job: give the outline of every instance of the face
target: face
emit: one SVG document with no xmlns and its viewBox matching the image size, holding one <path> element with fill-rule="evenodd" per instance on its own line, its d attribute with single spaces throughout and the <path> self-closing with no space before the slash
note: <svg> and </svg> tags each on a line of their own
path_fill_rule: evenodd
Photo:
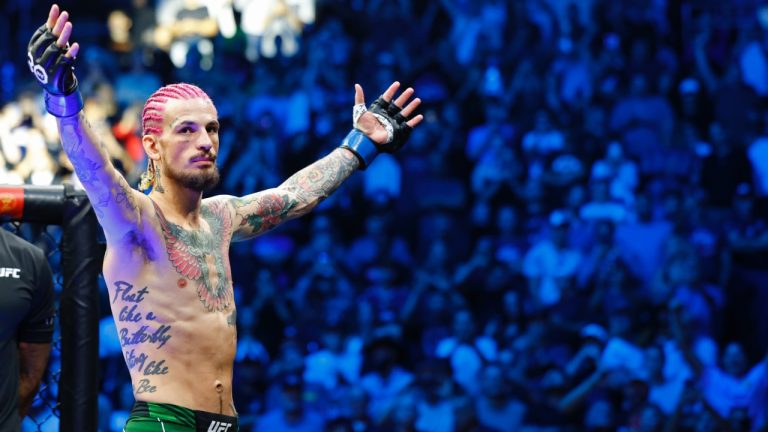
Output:
<svg viewBox="0 0 768 432">
<path fill-rule="evenodd" d="M 213 188 L 219 182 L 219 173 L 216 164 L 216 158 L 219 147 L 219 125 L 217 112 L 213 104 L 201 97 L 189 100 L 171 100 L 167 102 L 164 114 L 162 135 L 157 139 L 155 163 L 159 162 L 161 172 L 164 177 L 185 187 L 200 192 Z"/>
</svg>

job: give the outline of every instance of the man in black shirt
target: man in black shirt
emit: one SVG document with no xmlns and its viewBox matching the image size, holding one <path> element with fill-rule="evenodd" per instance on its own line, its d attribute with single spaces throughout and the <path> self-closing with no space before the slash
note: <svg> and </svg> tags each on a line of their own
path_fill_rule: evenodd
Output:
<svg viewBox="0 0 768 432">
<path fill-rule="evenodd" d="M 52 273 L 44 253 L 38 248 L 0 227 L 0 432 L 17 432 L 21 430 L 20 420 L 25 416 L 30 407 L 41 380 L 48 361 L 53 331 L 54 298 Z"/>
</svg>

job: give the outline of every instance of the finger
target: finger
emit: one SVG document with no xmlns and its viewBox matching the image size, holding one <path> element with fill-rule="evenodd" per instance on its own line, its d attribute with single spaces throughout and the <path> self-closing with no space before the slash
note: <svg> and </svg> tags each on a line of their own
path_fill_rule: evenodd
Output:
<svg viewBox="0 0 768 432">
<path fill-rule="evenodd" d="M 382 97 L 386 102 L 390 102 L 399 88 L 400 84 L 399 82 L 395 81 L 395 82 L 391 84 L 387 90 L 383 93 Z"/>
<path fill-rule="evenodd" d="M 365 102 L 364 93 L 362 88 L 359 84 L 355 84 L 355 105 L 362 104 Z"/>
<path fill-rule="evenodd" d="M 423 115 L 420 114 L 415 117 L 407 122 L 406 124 L 411 127 L 414 127 L 420 123 L 423 119 L 424 118 Z"/>
<path fill-rule="evenodd" d="M 65 55 L 66 57 L 75 58 L 76 58 L 79 51 L 79 44 L 77 43 L 73 43 L 67 51 Z"/>
<path fill-rule="evenodd" d="M 414 92 L 413 88 L 409 88 L 404 91 L 395 101 L 394 104 L 399 107 L 403 107 L 405 104 L 410 98 L 414 93 Z"/>
<path fill-rule="evenodd" d="M 412 101 L 401 111 L 401 115 L 407 118 L 408 117 L 412 114 L 415 109 L 421 104 L 421 98 L 417 98 Z"/>
<path fill-rule="evenodd" d="M 54 26 L 59 16 L 60 11 L 58 5 L 54 4 L 51 7 L 46 24 L 47 29 L 52 29 Z"/>
<path fill-rule="evenodd" d="M 57 45 L 62 48 L 66 47 L 68 42 L 71 35 L 73 26 L 71 22 L 66 22 L 60 35 L 57 41 Z"/>
<path fill-rule="evenodd" d="M 65 26 L 65 25 L 68 21 L 68 12 L 64 11 L 59 16 L 52 30 L 52 32 L 55 36 L 59 36 L 63 30 Z"/>
</svg>

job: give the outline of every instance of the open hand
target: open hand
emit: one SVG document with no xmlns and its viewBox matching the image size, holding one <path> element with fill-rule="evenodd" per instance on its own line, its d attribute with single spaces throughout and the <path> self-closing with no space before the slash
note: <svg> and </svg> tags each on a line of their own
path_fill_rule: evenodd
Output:
<svg viewBox="0 0 768 432">
<path fill-rule="evenodd" d="M 27 56 L 27 62 L 30 70 L 43 88 L 51 95 L 69 95 L 75 92 L 78 83 L 73 72 L 73 65 L 75 57 L 80 49 L 78 44 L 69 45 L 69 39 L 72 33 L 72 23 L 68 21 L 69 17 L 67 12 L 60 13 L 58 6 L 54 4 L 50 10 L 47 22 L 38 28 L 32 36 L 28 45 Z"/>
<path fill-rule="evenodd" d="M 65 49 L 69 42 L 72 33 L 73 25 L 69 20 L 69 13 L 65 11 L 61 12 L 57 4 L 51 6 L 46 24 L 47 28 L 51 30 L 54 35 L 58 37 L 56 44 L 60 48 Z M 76 57 L 79 50 L 79 43 L 73 43 L 66 51 L 65 56 L 72 58 Z"/>
<path fill-rule="evenodd" d="M 389 133 L 383 124 L 370 112 L 367 111 L 360 116 L 355 127 L 367 135 L 373 141 L 377 144 L 387 144 Z M 415 98 L 405 105 L 414 94 L 414 89 L 409 87 L 404 91 L 394 101 L 395 106 L 402 109 L 399 114 L 405 118 L 409 118 L 420 104 L 422 99 Z M 381 97 L 384 101 L 391 102 L 400 86 L 400 82 L 393 82 Z M 365 99 L 363 89 L 359 84 L 355 84 L 355 105 L 365 104 Z M 423 119 L 423 115 L 420 114 L 408 120 L 405 124 L 412 128 L 419 124 Z"/>
</svg>

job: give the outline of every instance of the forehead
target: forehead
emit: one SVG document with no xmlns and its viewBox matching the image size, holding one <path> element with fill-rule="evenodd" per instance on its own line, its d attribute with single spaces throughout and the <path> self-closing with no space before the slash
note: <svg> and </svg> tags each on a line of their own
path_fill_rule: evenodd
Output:
<svg viewBox="0 0 768 432">
<path fill-rule="evenodd" d="M 211 121 L 217 120 L 218 115 L 215 107 L 210 101 L 204 98 L 195 98 L 184 100 L 173 99 L 168 101 L 165 106 L 163 122 L 164 126 L 170 126 L 181 121 L 190 121 L 201 124 L 205 124 Z"/>
</svg>

